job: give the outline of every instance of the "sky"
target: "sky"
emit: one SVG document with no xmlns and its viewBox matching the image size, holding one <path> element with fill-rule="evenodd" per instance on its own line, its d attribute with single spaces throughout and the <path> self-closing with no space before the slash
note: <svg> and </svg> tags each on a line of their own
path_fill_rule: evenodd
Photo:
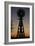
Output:
<svg viewBox="0 0 35 46">
<path fill-rule="evenodd" d="M 21 7 L 11 7 L 11 17 L 12 25 L 13 29 L 12 30 L 13 32 L 17 32 L 18 30 L 19 19 L 17 15 L 17 10 Z M 30 26 L 30 21 L 29 23 L 30 18 L 29 20 L 30 15 L 29 8 L 23 8 L 25 11 L 25 16 L 22 18 L 24 19 L 23 22 L 25 35 L 29 35 L 30 33 L 29 34 L 30 30 L 29 31 L 30 27 L 29 29 Z"/>
</svg>

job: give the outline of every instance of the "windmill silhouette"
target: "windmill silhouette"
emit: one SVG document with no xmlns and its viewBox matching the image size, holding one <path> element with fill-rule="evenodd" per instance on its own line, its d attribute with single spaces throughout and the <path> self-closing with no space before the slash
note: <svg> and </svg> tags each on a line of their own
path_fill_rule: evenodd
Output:
<svg viewBox="0 0 35 46">
<path fill-rule="evenodd" d="M 17 11 L 17 15 L 19 19 L 18 31 L 19 35 L 18 33 L 19 38 L 24 38 L 25 36 L 24 30 L 23 19 L 24 15 L 25 17 L 25 12 L 23 8 L 19 8 Z"/>
</svg>

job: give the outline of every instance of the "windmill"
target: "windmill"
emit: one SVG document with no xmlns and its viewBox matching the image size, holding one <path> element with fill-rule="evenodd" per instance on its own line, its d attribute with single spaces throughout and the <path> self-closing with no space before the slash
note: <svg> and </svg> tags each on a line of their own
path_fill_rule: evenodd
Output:
<svg viewBox="0 0 35 46">
<path fill-rule="evenodd" d="M 25 12 L 23 8 L 19 8 L 17 11 L 17 15 L 19 19 L 18 31 L 19 35 L 18 33 L 19 37 L 20 38 L 24 38 L 25 36 L 24 30 L 23 19 L 25 15 Z"/>
</svg>

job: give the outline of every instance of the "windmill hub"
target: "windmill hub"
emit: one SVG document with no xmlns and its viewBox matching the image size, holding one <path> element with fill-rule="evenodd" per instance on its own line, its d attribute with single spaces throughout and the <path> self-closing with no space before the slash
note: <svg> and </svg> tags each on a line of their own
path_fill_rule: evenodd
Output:
<svg viewBox="0 0 35 46">
<path fill-rule="evenodd" d="M 20 18 L 25 16 L 25 12 L 23 8 L 19 8 L 21 9 L 18 9 L 17 14 L 19 18 L 20 16 Z"/>
</svg>

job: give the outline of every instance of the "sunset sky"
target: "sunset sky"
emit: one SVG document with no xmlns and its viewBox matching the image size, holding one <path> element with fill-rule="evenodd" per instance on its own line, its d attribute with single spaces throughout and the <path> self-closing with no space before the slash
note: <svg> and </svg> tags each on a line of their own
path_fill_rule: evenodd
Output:
<svg viewBox="0 0 35 46">
<path fill-rule="evenodd" d="M 11 7 L 11 17 L 12 25 L 13 29 L 12 30 L 13 32 L 17 32 L 18 30 L 19 19 L 17 15 L 17 10 L 21 7 Z M 23 19 L 24 19 L 23 22 L 25 34 L 26 35 L 28 36 L 30 31 L 29 28 L 30 30 L 29 25 L 30 27 L 29 22 L 30 24 L 29 19 L 30 13 L 29 12 L 29 8 L 23 8 L 25 11 L 25 15 Z"/>
</svg>

